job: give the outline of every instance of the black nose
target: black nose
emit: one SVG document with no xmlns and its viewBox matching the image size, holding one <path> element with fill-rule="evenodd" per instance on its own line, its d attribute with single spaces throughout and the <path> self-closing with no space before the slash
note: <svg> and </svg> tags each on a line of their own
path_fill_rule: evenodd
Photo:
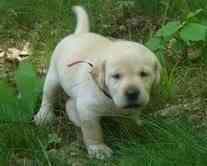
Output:
<svg viewBox="0 0 207 166">
<path fill-rule="evenodd" d="M 129 88 L 126 92 L 126 94 L 125 94 L 127 98 L 129 101 L 133 101 L 137 100 L 138 96 L 139 96 L 140 92 L 137 88 Z"/>
</svg>

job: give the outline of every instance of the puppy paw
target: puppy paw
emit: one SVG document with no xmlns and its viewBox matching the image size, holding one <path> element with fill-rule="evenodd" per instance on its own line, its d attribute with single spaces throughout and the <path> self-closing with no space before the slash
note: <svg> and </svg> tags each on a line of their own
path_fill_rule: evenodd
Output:
<svg viewBox="0 0 207 166">
<path fill-rule="evenodd" d="M 46 110 L 40 109 L 40 110 L 34 117 L 34 121 L 36 125 L 42 125 L 50 123 L 55 119 L 55 116 L 53 112 L 51 111 L 53 110 Z"/>
<path fill-rule="evenodd" d="M 90 158 L 94 158 L 102 160 L 107 158 L 111 157 L 111 156 L 113 152 L 109 147 L 103 144 L 99 144 L 97 145 L 88 145 L 87 147 L 88 153 Z"/>
</svg>

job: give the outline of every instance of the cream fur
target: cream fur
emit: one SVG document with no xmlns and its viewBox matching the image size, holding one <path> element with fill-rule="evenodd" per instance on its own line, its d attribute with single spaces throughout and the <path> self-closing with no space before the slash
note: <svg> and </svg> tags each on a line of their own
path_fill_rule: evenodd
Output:
<svg viewBox="0 0 207 166">
<path fill-rule="evenodd" d="M 66 111 L 71 121 L 82 130 L 84 140 L 90 156 L 102 159 L 105 157 L 110 157 L 113 151 L 103 143 L 102 132 L 99 120 L 103 116 L 110 116 L 119 115 L 131 112 L 139 112 L 139 109 L 135 108 L 123 108 L 129 104 L 124 93 L 131 87 L 139 90 L 139 98 L 134 101 L 135 104 L 139 104 L 141 108 L 148 103 L 150 98 L 150 91 L 152 86 L 155 82 L 159 83 L 160 73 L 160 65 L 155 55 L 148 49 L 142 45 L 134 42 L 126 41 L 112 41 L 100 35 L 89 32 L 89 25 L 88 16 L 85 10 L 79 6 L 73 8 L 77 16 L 77 26 L 74 34 L 69 35 L 59 42 L 52 55 L 49 70 L 46 77 L 43 92 L 42 103 L 39 111 L 35 117 L 35 122 L 39 125 L 51 121 L 53 117 L 53 105 L 58 88 L 62 88 L 69 97 L 69 98 L 66 104 Z M 67 65 L 79 60 L 84 60 L 92 63 L 95 66 L 92 68 L 86 63 L 77 64 L 70 67 Z M 112 100 L 106 96 L 100 89 L 100 87 L 104 88 L 111 95 Z M 121 80 L 116 80 L 111 76 L 117 72 L 121 74 Z M 143 72 L 148 75 L 145 77 L 141 76 Z"/>
</svg>

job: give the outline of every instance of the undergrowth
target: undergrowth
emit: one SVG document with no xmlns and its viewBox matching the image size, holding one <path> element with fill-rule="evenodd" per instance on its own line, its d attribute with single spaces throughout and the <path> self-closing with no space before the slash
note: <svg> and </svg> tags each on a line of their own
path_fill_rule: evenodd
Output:
<svg viewBox="0 0 207 166">
<path fill-rule="evenodd" d="M 184 117 L 180 119 L 175 120 L 169 119 L 171 120 L 166 121 L 166 119 L 152 119 L 147 121 L 144 126 L 144 134 L 145 132 L 144 139 L 138 142 L 134 140 L 128 144 L 121 147 L 121 152 L 123 157 L 120 162 L 121 166 L 173 166 L 177 165 L 178 166 L 205 166 L 207 163 L 206 155 L 207 151 L 207 147 L 206 145 L 207 141 L 206 136 L 206 131 L 197 131 L 197 129 L 192 128 L 192 124 L 188 123 Z"/>
</svg>

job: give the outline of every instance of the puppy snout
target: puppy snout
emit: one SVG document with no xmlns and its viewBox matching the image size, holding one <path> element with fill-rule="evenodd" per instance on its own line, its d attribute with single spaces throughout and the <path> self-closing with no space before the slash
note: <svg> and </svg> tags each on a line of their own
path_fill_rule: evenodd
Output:
<svg viewBox="0 0 207 166">
<path fill-rule="evenodd" d="M 140 92 L 139 89 L 132 87 L 134 88 L 130 88 L 126 90 L 125 95 L 128 101 L 132 101 L 132 102 L 137 100 L 139 96 Z"/>
</svg>

